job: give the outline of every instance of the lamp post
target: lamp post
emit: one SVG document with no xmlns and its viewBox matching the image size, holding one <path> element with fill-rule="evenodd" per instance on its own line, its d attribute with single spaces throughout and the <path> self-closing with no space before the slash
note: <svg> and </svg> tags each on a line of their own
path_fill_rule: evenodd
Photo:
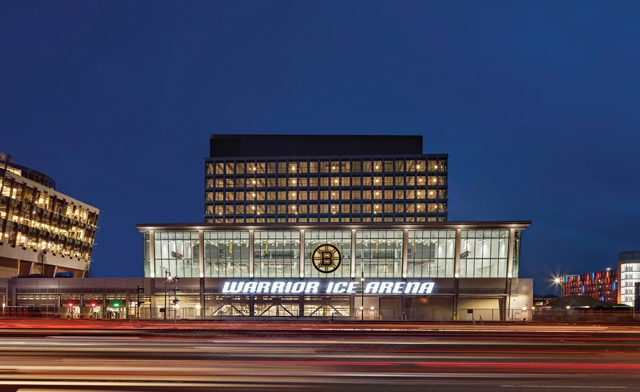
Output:
<svg viewBox="0 0 640 392">
<path fill-rule="evenodd" d="M 365 320 L 364 319 L 364 285 L 365 279 L 363 275 L 360 280 L 361 282 L 361 304 L 360 308 L 361 312 L 361 321 Z"/>
<path fill-rule="evenodd" d="M 168 271 L 165 271 L 165 276 L 166 278 L 164 284 L 164 320 L 168 319 L 167 318 L 167 283 L 172 280 L 172 278 Z"/>
<path fill-rule="evenodd" d="M 140 303 L 141 305 L 140 298 L 141 291 L 142 293 L 144 289 L 142 286 L 138 285 L 137 288 L 137 298 L 136 309 L 137 319 L 139 322 L 140 316 Z"/>
<path fill-rule="evenodd" d="M 563 318 L 564 309 L 563 300 L 563 296 L 562 279 L 560 276 L 556 276 L 555 278 L 554 276 L 553 282 L 554 286 L 559 287 L 560 294 L 561 310 L 561 321 Z"/>
<path fill-rule="evenodd" d="M 177 276 L 174 280 L 174 297 L 173 301 L 174 305 L 174 319 L 177 323 L 177 314 L 179 307 L 179 299 L 177 298 L 178 286 L 177 287 L 179 278 Z"/>
</svg>

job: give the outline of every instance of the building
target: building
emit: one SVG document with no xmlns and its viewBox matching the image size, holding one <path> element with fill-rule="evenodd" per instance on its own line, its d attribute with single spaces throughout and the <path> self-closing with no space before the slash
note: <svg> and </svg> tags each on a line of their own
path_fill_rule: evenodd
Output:
<svg viewBox="0 0 640 392">
<path fill-rule="evenodd" d="M 532 279 L 519 278 L 521 236 L 530 221 L 488 222 L 447 222 L 447 154 L 424 155 L 421 136 L 365 136 L 211 135 L 211 157 L 205 161 L 205 224 L 138 224 L 138 229 L 143 235 L 144 279 L 62 279 L 14 277 L 0 280 L 3 315 L 51 315 L 73 318 L 217 319 L 236 318 L 335 318 L 355 320 L 530 320 L 533 297 Z M 87 222 L 67 225 L 65 235 L 84 227 L 79 243 L 94 239 L 98 211 L 78 202 L 72 206 L 85 206 Z M 14 205 L 19 203 L 11 201 L 6 220 L 20 233 L 35 219 L 15 218 Z M 53 246 L 38 237 L 33 252 L 49 256 Z M 60 206 L 63 195 L 51 189 L 47 193 L 51 206 Z M 48 218 L 58 210 L 32 210 Z M 15 194 L 16 181 L 11 178 L 9 195 Z M 55 257 L 68 258 L 76 253 L 60 255 L 57 247 Z M 55 222 L 69 221 L 70 216 L 56 217 Z M 14 247 L 24 242 L 26 251 L 30 242 L 14 240 Z M 41 206 L 42 190 L 34 200 Z M 49 221 L 47 229 L 58 226 Z"/>
<path fill-rule="evenodd" d="M 615 304 L 618 303 L 618 294 L 620 286 L 618 282 L 618 270 L 606 269 L 608 270 L 578 275 L 563 275 L 562 290 L 562 296 L 588 296 L 606 302 Z"/>
<path fill-rule="evenodd" d="M 640 251 L 626 251 L 618 253 L 618 266 L 620 285 L 618 303 L 628 305 L 632 307 L 636 307 L 636 299 L 639 293 L 637 291 L 638 282 L 640 282 Z"/>
<path fill-rule="evenodd" d="M 68 274 L 82 278 L 89 269 L 99 213 L 98 209 L 55 190 L 55 182 L 43 173 L 15 163 L 9 155 L 0 152 L 0 277 L 26 276 L 36 274 L 53 277 L 59 274 Z"/>
<path fill-rule="evenodd" d="M 637 293 L 635 289 L 637 283 L 640 282 L 640 251 L 627 251 L 618 253 L 618 269 L 614 270 L 608 269 L 604 271 L 590 273 L 579 275 L 564 275 L 562 281 L 562 296 L 577 295 L 586 295 L 610 303 L 627 305 L 634 307 Z"/>
<path fill-rule="evenodd" d="M 422 154 L 422 136 L 332 135 L 219 135 L 210 136 L 210 157 L 205 160 L 205 222 L 235 224 L 334 223 L 404 222 L 409 223 L 447 221 L 447 154 Z"/>
<path fill-rule="evenodd" d="M 147 304 L 151 317 L 161 317 L 172 312 L 180 317 L 213 318 L 240 317 L 333 317 L 355 319 L 414 320 L 507 320 L 527 318 L 532 305 L 532 279 L 518 279 L 521 233 L 531 222 L 454 222 L 398 224 L 328 224 L 282 225 L 180 224 L 137 224 L 144 237 L 145 292 L 153 303 Z M 175 278 L 179 278 L 176 309 L 171 299 Z M 169 284 L 169 300 L 166 309 L 163 295 L 165 284 Z"/>
</svg>

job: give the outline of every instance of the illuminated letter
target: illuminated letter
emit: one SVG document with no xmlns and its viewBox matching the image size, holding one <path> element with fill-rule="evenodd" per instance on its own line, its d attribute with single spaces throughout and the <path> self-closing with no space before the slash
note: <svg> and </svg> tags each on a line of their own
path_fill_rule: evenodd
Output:
<svg viewBox="0 0 640 392">
<path fill-rule="evenodd" d="M 334 293 L 345 293 L 346 291 L 346 287 L 344 287 L 348 284 L 345 282 L 338 282 L 335 284 Z"/>
<path fill-rule="evenodd" d="M 350 294 L 353 294 L 355 291 L 355 287 L 357 283 L 355 282 L 350 282 L 349 284 L 346 292 Z"/>
<path fill-rule="evenodd" d="M 393 294 L 402 294 L 403 292 L 404 287 L 405 283 L 403 282 L 395 282 L 395 283 L 392 290 Z"/>
<path fill-rule="evenodd" d="M 284 282 L 276 281 L 278 282 L 273 282 L 271 288 L 271 293 L 284 293 L 284 287 L 285 283 Z"/>
<path fill-rule="evenodd" d="M 284 292 L 287 294 L 291 293 L 291 288 L 293 284 L 292 282 L 287 282 L 285 287 Z"/>
<path fill-rule="evenodd" d="M 417 294 L 420 286 L 420 283 L 418 282 L 408 282 L 405 288 L 404 294 Z"/>
<path fill-rule="evenodd" d="M 305 292 L 306 293 L 318 293 L 319 282 L 308 282 L 307 285 Z"/>
<path fill-rule="evenodd" d="M 380 284 L 379 282 L 369 282 L 366 287 L 364 293 L 367 294 L 375 294 L 378 292 L 378 288 Z"/>
<path fill-rule="evenodd" d="M 306 282 L 297 282 L 295 283 L 294 283 L 291 291 L 293 294 L 297 294 L 303 292 L 305 288 L 306 284 Z"/>
<path fill-rule="evenodd" d="M 334 283 L 335 282 L 329 282 L 328 286 L 326 290 L 326 293 L 331 294 L 333 289 Z"/>
<path fill-rule="evenodd" d="M 261 293 L 268 293 L 269 291 L 270 282 L 266 282 L 262 281 L 260 282 L 258 282 L 256 293 L 260 294 Z"/>
<path fill-rule="evenodd" d="M 419 290 L 419 294 L 429 294 L 431 293 L 434 286 L 434 283 L 432 282 L 425 282 L 423 283 L 422 283 Z"/>
<path fill-rule="evenodd" d="M 239 293 L 241 292 L 244 285 L 244 282 L 240 282 L 234 281 L 230 282 L 228 281 L 224 283 L 224 284 L 222 292 L 223 294 L 226 293 L 234 294 Z"/>
<path fill-rule="evenodd" d="M 380 288 L 379 293 L 384 294 L 392 294 L 393 282 L 382 282 L 380 286 Z"/>
<path fill-rule="evenodd" d="M 256 287 L 257 282 L 253 281 L 245 283 L 243 293 L 248 293 L 252 294 L 255 293 Z"/>
</svg>

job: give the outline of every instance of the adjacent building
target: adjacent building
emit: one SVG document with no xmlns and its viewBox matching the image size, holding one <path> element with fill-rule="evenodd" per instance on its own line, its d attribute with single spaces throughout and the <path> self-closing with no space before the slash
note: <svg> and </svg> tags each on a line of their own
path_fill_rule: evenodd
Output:
<svg viewBox="0 0 640 392">
<path fill-rule="evenodd" d="M 638 293 L 636 288 L 640 280 L 640 251 L 627 251 L 618 253 L 617 258 L 618 269 L 614 270 L 608 269 L 604 271 L 590 273 L 579 275 L 567 275 L 563 276 L 562 285 L 562 296 L 575 295 L 586 295 L 610 303 L 628 305 L 632 307 L 636 306 L 636 300 Z"/>
<path fill-rule="evenodd" d="M 608 270 L 578 275 L 564 275 L 562 285 L 562 296 L 588 296 L 606 302 L 615 304 L 618 303 L 619 288 L 618 277 L 618 270 L 606 269 Z"/>
<path fill-rule="evenodd" d="M 640 283 L 640 251 L 627 251 L 618 253 L 618 264 L 620 287 L 618 298 L 618 303 L 625 304 L 633 307 L 637 307 L 636 299 L 639 297 L 638 287 L 638 283 Z"/>
<path fill-rule="evenodd" d="M 55 183 L 52 178 L 36 170 L 17 164 L 8 154 L 0 153 L 0 277 L 28 276 L 33 274 L 54 277 L 58 274 L 67 274 L 82 278 L 89 269 L 99 213 L 98 209 L 60 192 L 55 189 Z"/>
<path fill-rule="evenodd" d="M 398 223 L 443 222 L 447 221 L 447 177 L 448 173 L 447 154 L 424 154 L 422 136 L 338 135 L 234 135 L 216 134 L 210 136 L 210 157 L 205 160 L 205 222 L 221 224 L 350 223 Z"/>
</svg>

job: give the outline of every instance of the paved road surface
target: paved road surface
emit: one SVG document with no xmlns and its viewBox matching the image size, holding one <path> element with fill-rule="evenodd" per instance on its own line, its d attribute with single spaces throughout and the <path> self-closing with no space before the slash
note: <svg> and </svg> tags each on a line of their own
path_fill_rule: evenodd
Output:
<svg viewBox="0 0 640 392">
<path fill-rule="evenodd" d="M 380 325 L 309 323 L 300 324 L 266 323 L 245 324 L 233 323 L 181 325 L 180 329 L 169 328 L 163 324 L 148 325 L 143 328 L 103 328 L 103 324 L 92 324 L 92 328 L 69 329 L 55 322 L 45 323 L 34 329 L 21 324 L 0 331 L 0 391 L 121 390 L 193 391 L 212 390 L 255 391 L 473 391 L 640 391 L 640 330 L 634 327 L 552 326 Z"/>
</svg>

